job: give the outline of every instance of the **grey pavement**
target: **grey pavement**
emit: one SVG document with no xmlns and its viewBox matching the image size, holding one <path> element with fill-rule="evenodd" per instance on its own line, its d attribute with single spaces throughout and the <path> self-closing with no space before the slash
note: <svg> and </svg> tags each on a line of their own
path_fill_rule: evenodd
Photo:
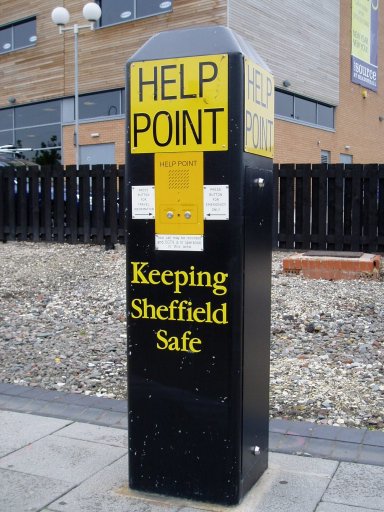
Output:
<svg viewBox="0 0 384 512">
<path fill-rule="evenodd" d="M 194 512 L 230 510 L 236 512 L 353 512 L 384 511 L 384 433 L 360 429 L 321 426 L 308 422 L 299 422 L 275 419 L 270 422 L 270 445 L 269 468 L 237 507 L 227 507 L 140 493 L 128 489 L 127 406 L 126 401 L 84 396 L 0 383 L 0 512 L 7 512 Z"/>
</svg>

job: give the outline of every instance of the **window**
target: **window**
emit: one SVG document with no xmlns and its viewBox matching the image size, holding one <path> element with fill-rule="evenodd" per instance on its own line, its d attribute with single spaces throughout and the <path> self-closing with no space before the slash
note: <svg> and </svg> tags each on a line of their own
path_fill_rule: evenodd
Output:
<svg viewBox="0 0 384 512">
<path fill-rule="evenodd" d="M 275 110 L 276 114 L 286 117 L 291 117 L 292 119 L 294 115 L 294 111 L 293 102 L 294 98 L 293 95 L 283 93 L 283 92 L 276 90 L 275 95 Z"/>
<path fill-rule="evenodd" d="M 330 163 L 330 159 L 331 155 L 330 151 L 326 150 L 321 150 L 321 162 L 322 164 L 326 164 Z"/>
<path fill-rule="evenodd" d="M 275 92 L 275 111 L 276 115 L 300 122 L 321 126 L 327 128 L 334 128 L 334 107 L 327 105 L 283 91 L 277 90 Z"/>
<path fill-rule="evenodd" d="M 31 148 L 35 150 L 61 145 L 61 124 L 56 125 L 38 126 L 35 127 L 19 129 L 15 130 L 15 138 L 17 147 Z"/>
<path fill-rule="evenodd" d="M 307 122 L 312 124 L 316 124 L 317 120 L 316 113 L 316 103 L 296 96 L 294 104 L 294 118 L 298 120 Z"/>
<path fill-rule="evenodd" d="M 36 27 L 36 18 L 32 18 L 30 19 L 14 23 L 0 28 L 0 54 L 6 53 L 12 51 L 23 48 L 34 46 L 37 40 Z"/>
<path fill-rule="evenodd" d="M 329 106 L 322 104 L 319 103 L 317 106 L 317 124 L 318 124 L 322 126 L 333 128 L 334 126 L 334 107 Z"/>
<path fill-rule="evenodd" d="M 353 162 L 353 156 L 349 154 L 340 153 L 340 163 L 347 164 L 352 164 Z"/>
<path fill-rule="evenodd" d="M 13 135 L 13 131 L 9 130 L 7 131 L 0 131 L 0 146 L 7 145 L 13 145 L 14 143 Z"/>
<path fill-rule="evenodd" d="M 12 108 L 8 108 L 10 109 L 5 109 L 0 111 L 0 131 L 2 130 L 13 129 L 13 115 L 14 109 Z"/>
<path fill-rule="evenodd" d="M 80 96 L 79 100 L 79 119 L 86 119 L 100 117 L 104 117 L 120 115 L 122 113 L 121 108 L 121 90 L 116 90 L 110 91 Z"/>
<path fill-rule="evenodd" d="M 173 0 L 98 0 L 97 2 L 100 6 L 102 10 L 102 16 L 99 23 L 100 26 L 106 26 L 125 22 L 150 16 L 157 15 L 172 11 Z"/>
<path fill-rule="evenodd" d="M 55 100 L 48 102 L 40 103 L 22 106 L 15 108 L 15 127 L 17 128 L 29 126 L 33 126 L 60 122 L 61 118 L 60 111 L 60 101 Z"/>
<path fill-rule="evenodd" d="M 53 163 L 60 160 L 61 140 L 61 100 L 51 101 L 9 108 L 0 110 L 0 145 L 10 144 L 20 148 L 25 148 L 21 153 L 23 157 L 40 164 Z"/>
</svg>

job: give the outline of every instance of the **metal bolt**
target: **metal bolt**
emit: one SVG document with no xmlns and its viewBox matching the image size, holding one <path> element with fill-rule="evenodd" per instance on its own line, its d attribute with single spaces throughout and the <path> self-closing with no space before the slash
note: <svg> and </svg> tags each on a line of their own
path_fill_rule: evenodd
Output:
<svg viewBox="0 0 384 512">
<path fill-rule="evenodd" d="M 257 178 L 254 180 L 254 184 L 260 188 L 264 188 L 265 184 L 265 180 L 262 178 Z"/>
<path fill-rule="evenodd" d="M 186 219 L 190 219 L 192 215 L 190 211 L 186 211 L 184 214 L 184 216 Z"/>
<path fill-rule="evenodd" d="M 168 211 L 166 215 L 168 219 L 172 219 L 174 217 L 174 213 L 172 211 Z"/>
</svg>

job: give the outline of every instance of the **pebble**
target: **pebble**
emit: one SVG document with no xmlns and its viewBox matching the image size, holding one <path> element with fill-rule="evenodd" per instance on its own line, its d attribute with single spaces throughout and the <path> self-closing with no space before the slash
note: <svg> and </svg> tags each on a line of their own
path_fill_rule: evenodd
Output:
<svg viewBox="0 0 384 512">
<path fill-rule="evenodd" d="M 127 396 L 126 383 L 127 359 L 126 351 L 125 270 L 125 247 L 117 245 L 115 250 L 105 251 L 102 246 L 9 242 L 0 246 L 0 381 L 67 392 L 123 399 Z M 272 290 L 270 416 L 337 426 L 352 426 L 384 430 L 384 274 L 377 280 L 360 279 L 352 281 L 307 280 L 297 275 L 283 274 L 282 260 L 286 253 L 274 252 L 272 256 Z"/>
</svg>

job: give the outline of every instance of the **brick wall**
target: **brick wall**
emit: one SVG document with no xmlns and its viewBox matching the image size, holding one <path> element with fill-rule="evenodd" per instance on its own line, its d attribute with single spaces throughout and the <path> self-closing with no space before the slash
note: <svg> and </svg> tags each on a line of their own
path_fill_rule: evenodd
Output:
<svg viewBox="0 0 384 512">
<path fill-rule="evenodd" d="M 85 145 L 111 143 L 115 143 L 115 163 L 121 165 L 125 163 L 125 119 L 111 120 L 80 124 L 79 131 L 79 140 L 80 146 Z M 74 125 L 68 125 L 63 128 L 63 139 L 62 144 L 65 149 L 63 152 L 63 165 L 73 165 L 75 161 L 75 147 L 73 143 Z M 96 137 L 91 135 L 93 134 L 100 134 Z"/>
<path fill-rule="evenodd" d="M 384 163 L 384 122 L 379 122 L 379 115 L 384 115 L 384 67 L 383 63 L 384 51 L 384 5 L 380 4 L 381 14 L 379 18 L 379 52 L 378 93 L 367 90 L 367 98 L 363 99 L 362 92 L 364 88 L 351 82 L 351 24 L 352 0 L 341 0 L 340 49 L 340 85 L 339 104 L 336 109 L 335 132 L 327 131 L 303 126 L 280 120 L 276 120 L 275 141 L 276 146 L 275 161 L 279 163 L 320 163 L 320 150 L 326 150 L 331 152 L 331 163 L 339 163 L 340 152 L 352 155 L 354 163 Z M 345 148 L 350 145 L 350 149 Z"/>
</svg>

